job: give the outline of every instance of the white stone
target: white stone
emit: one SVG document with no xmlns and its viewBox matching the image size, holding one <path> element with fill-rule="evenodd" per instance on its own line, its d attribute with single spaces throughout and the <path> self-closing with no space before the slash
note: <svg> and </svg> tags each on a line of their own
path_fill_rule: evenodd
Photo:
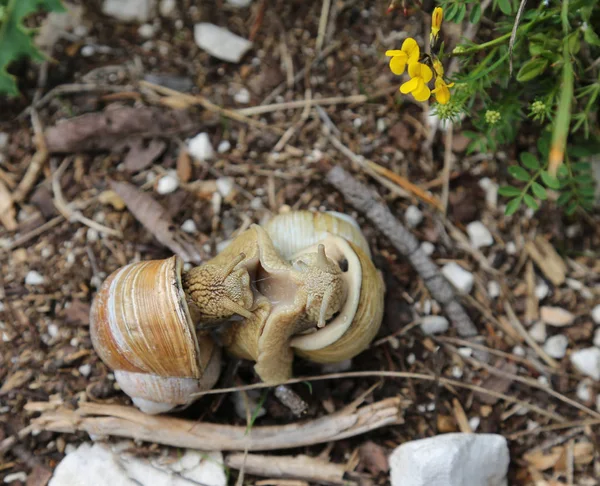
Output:
<svg viewBox="0 0 600 486">
<path fill-rule="evenodd" d="M 221 60 L 238 64 L 246 52 L 252 47 L 253 43 L 223 28 L 210 23 L 199 23 L 194 26 L 194 39 L 197 45 L 211 55 Z"/>
<path fill-rule="evenodd" d="M 376 124 L 376 128 L 379 133 L 384 132 L 386 129 L 387 128 L 385 119 L 381 118 L 378 118 Z"/>
<path fill-rule="evenodd" d="M 460 291 L 468 294 L 472 289 L 474 281 L 473 275 L 454 262 L 449 262 L 442 269 L 443 275 Z"/>
<path fill-rule="evenodd" d="M 536 298 L 540 301 L 544 299 L 548 296 L 550 289 L 549 287 L 544 280 L 541 280 L 539 284 L 536 286 L 535 291 Z"/>
<path fill-rule="evenodd" d="M 188 142 L 188 151 L 191 156 L 196 159 L 202 161 L 206 161 L 212 159 L 214 156 L 214 150 L 211 144 L 208 133 L 202 132 L 197 135 Z"/>
<path fill-rule="evenodd" d="M 360 128 L 362 126 L 362 122 L 363 123 L 361 118 L 356 118 L 353 120 L 353 124 L 355 128 Z"/>
<path fill-rule="evenodd" d="M 498 191 L 498 185 L 488 177 L 483 177 L 479 182 L 479 186 L 485 191 L 486 195 L 486 202 L 489 207 L 495 208 L 497 207 Z"/>
<path fill-rule="evenodd" d="M 78 370 L 82 376 L 87 377 L 90 375 L 92 369 L 90 364 L 85 364 L 78 367 Z"/>
<path fill-rule="evenodd" d="M 191 234 L 195 234 L 197 231 L 197 227 L 195 223 L 192 219 L 187 219 L 181 226 L 181 230 L 187 233 Z"/>
<path fill-rule="evenodd" d="M 9 484 L 16 481 L 25 482 L 27 479 L 27 474 L 22 471 L 14 473 L 10 474 L 9 474 L 5 476 L 4 481 L 5 484 Z"/>
<path fill-rule="evenodd" d="M 546 353 L 553 358 L 557 359 L 561 359 L 565 356 L 568 345 L 568 341 L 567 337 L 561 334 L 558 334 L 547 339 L 546 343 L 545 343 L 543 348 Z"/>
<path fill-rule="evenodd" d="M 471 357 L 473 353 L 473 349 L 468 347 L 462 347 L 457 349 L 458 353 L 458 354 L 464 357 Z"/>
<path fill-rule="evenodd" d="M 460 366 L 456 365 L 455 364 L 452 368 L 451 372 L 453 377 L 457 379 L 463 378 L 462 377 L 464 373 L 463 370 Z"/>
<path fill-rule="evenodd" d="M 226 0 L 226 3 L 232 6 L 240 8 L 248 7 L 252 2 L 252 0 Z"/>
<path fill-rule="evenodd" d="M 147 22 L 151 19 L 155 5 L 155 0 L 104 0 L 102 11 L 105 15 L 113 17 L 125 22 L 131 22 L 136 21 L 142 23 Z"/>
<path fill-rule="evenodd" d="M 425 241 L 420 245 L 421 249 L 426 255 L 430 256 L 434 253 L 435 249 L 435 244 L 434 246 L 431 242 Z"/>
<path fill-rule="evenodd" d="M 406 358 L 407 364 L 412 366 L 415 362 L 416 360 L 416 356 L 414 353 L 410 353 Z"/>
<path fill-rule="evenodd" d="M 42 285 L 45 281 L 44 277 L 38 272 L 34 270 L 30 270 L 27 274 L 25 278 L 25 284 L 28 285 Z"/>
<path fill-rule="evenodd" d="M 517 249 L 516 248 L 516 244 L 513 242 L 508 242 L 506 245 L 506 250 L 507 254 L 512 255 L 516 254 Z"/>
<path fill-rule="evenodd" d="M 153 25 L 147 23 L 142 25 L 138 28 L 138 33 L 142 38 L 149 39 L 153 37 L 155 33 L 155 29 Z"/>
<path fill-rule="evenodd" d="M 245 88 L 241 88 L 234 96 L 234 100 L 238 103 L 243 104 L 248 104 L 250 101 L 250 95 L 249 91 Z"/>
<path fill-rule="evenodd" d="M 567 310 L 559 307 L 547 306 L 542 306 L 540 309 L 540 316 L 543 321 L 552 326 L 558 327 L 562 327 L 567 326 L 572 324 L 576 316 Z"/>
<path fill-rule="evenodd" d="M 407 209 L 405 213 L 405 219 L 406 223 L 409 227 L 414 228 L 418 226 L 422 222 L 423 218 L 423 214 L 419 208 L 411 204 Z"/>
<path fill-rule="evenodd" d="M 112 446 L 102 443 L 83 443 L 77 449 L 69 448 L 66 456 L 55 469 L 48 486 L 137 486 L 141 485 L 164 486 L 196 486 L 200 484 L 211 486 L 223 486 L 227 484 L 222 455 L 220 452 L 204 452 L 188 450 L 176 460 L 156 458 L 152 459 L 137 457 L 125 451 L 131 443 L 126 441 Z"/>
<path fill-rule="evenodd" d="M 55 338 L 59 333 L 59 328 L 57 324 L 53 323 L 50 323 L 47 328 L 48 334 L 51 338 Z"/>
<path fill-rule="evenodd" d="M 432 334 L 436 334 L 443 333 L 447 331 L 449 327 L 449 322 L 445 317 L 441 316 L 431 315 L 432 316 L 427 316 L 422 319 L 420 326 L 423 333 L 428 335 Z"/>
<path fill-rule="evenodd" d="M 600 348 L 600 328 L 597 328 L 594 334 L 593 345 Z"/>
<path fill-rule="evenodd" d="M 219 144 L 217 149 L 218 153 L 224 153 L 228 152 L 231 148 L 231 143 L 227 140 L 222 140 Z"/>
<path fill-rule="evenodd" d="M 525 349 L 521 346 L 518 345 L 513 348 L 513 354 L 520 357 L 524 357 L 526 354 L 526 353 Z"/>
<path fill-rule="evenodd" d="M 266 415 L 266 411 L 262 406 L 258 408 L 258 400 L 260 399 L 261 393 L 256 390 L 250 390 L 245 393 L 245 397 L 242 392 L 235 392 L 232 396 L 236 413 L 241 419 L 246 420 L 248 411 L 251 417 L 254 416 L 258 418 Z"/>
<path fill-rule="evenodd" d="M 574 366 L 577 370 L 585 375 L 590 377 L 597 381 L 600 381 L 600 349 L 596 347 L 589 347 L 591 348 L 586 348 L 575 351 L 570 355 L 571 361 Z"/>
<path fill-rule="evenodd" d="M 216 185 L 219 192 L 224 198 L 228 196 L 232 191 L 234 187 L 234 182 L 233 178 L 229 177 L 221 177 L 216 180 Z"/>
<path fill-rule="evenodd" d="M 583 289 L 583 284 L 581 281 L 574 279 L 570 278 L 566 278 L 565 282 L 569 288 L 579 291 Z"/>
<path fill-rule="evenodd" d="M 490 281 L 487 288 L 489 297 L 492 299 L 496 299 L 500 294 L 500 286 L 498 282 L 494 281 Z"/>
<path fill-rule="evenodd" d="M 161 1 L 159 5 L 159 11 L 162 17 L 168 17 L 175 11 L 176 5 L 176 0 L 161 0 Z"/>
<path fill-rule="evenodd" d="M 7 145 L 9 140 L 9 136 L 8 133 L 4 132 L 0 132 L 0 150 L 4 149 Z"/>
<path fill-rule="evenodd" d="M 529 330 L 530 335 L 536 342 L 541 343 L 545 342 L 547 337 L 546 326 L 543 321 L 538 321 L 533 324 Z"/>
<path fill-rule="evenodd" d="M 584 402 L 588 402 L 591 398 L 591 389 L 589 380 L 585 379 L 578 383 L 576 390 L 576 395 L 578 399 Z"/>
<path fill-rule="evenodd" d="M 595 324 L 600 324 L 600 304 L 594 307 L 591 312 L 591 317 Z"/>
<path fill-rule="evenodd" d="M 99 238 L 99 232 L 94 228 L 88 228 L 86 234 L 86 238 L 88 242 L 93 242 L 98 240 Z"/>
<path fill-rule="evenodd" d="M 540 375 L 537 380 L 541 385 L 545 386 L 549 386 L 549 381 L 547 377 L 543 375 Z M 528 411 L 528 410 L 524 408 L 525 413 L 529 412 Z M 522 413 L 521 415 L 523 415 Z"/>
<path fill-rule="evenodd" d="M 178 189 L 179 185 L 179 180 L 176 173 L 168 173 L 159 179 L 157 185 L 156 191 L 160 194 L 163 195 L 172 193 Z"/>
<path fill-rule="evenodd" d="M 406 442 L 395 449 L 389 458 L 391 481 L 391 486 L 505 486 L 510 457 L 506 439 L 500 435 L 489 434 L 449 433 L 424 439 Z"/>
<path fill-rule="evenodd" d="M 493 244 L 494 240 L 491 233 L 483 223 L 479 221 L 473 221 L 467 225 L 466 229 L 473 247 L 478 248 L 489 246 Z"/>
<path fill-rule="evenodd" d="M 480 424 L 481 420 L 481 418 L 477 416 L 473 416 L 475 417 L 470 418 L 468 422 L 470 427 L 471 427 L 472 431 L 476 431 L 478 428 Z"/>
</svg>

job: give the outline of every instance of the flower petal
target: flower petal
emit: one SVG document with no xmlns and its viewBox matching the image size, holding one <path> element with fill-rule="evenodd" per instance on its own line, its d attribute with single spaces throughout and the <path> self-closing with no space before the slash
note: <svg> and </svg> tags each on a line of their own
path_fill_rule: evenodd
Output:
<svg viewBox="0 0 600 486">
<path fill-rule="evenodd" d="M 416 41 L 415 39 L 408 37 L 409 38 L 405 39 L 402 45 L 401 49 L 411 58 L 415 56 L 415 53 L 418 60 L 419 55 L 419 46 Z"/>
<path fill-rule="evenodd" d="M 425 83 L 427 83 L 432 79 L 433 75 L 433 73 L 430 67 L 424 64 L 421 64 L 421 76 L 423 79 Z"/>
<path fill-rule="evenodd" d="M 404 73 L 406 66 L 406 54 L 402 52 L 401 55 L 395 56 L 391 58 L 389 65 L 390 69 L 393 74 L 400 75 Z"/>
<path fill-rule="evenodd" d="M 414 91 L 413 90 L 412 94 L 417 101 L 422 102 L 428 100 L 430 96 L 431 93 L 430 88 L 423 84 L 422 88 Z"/>
<path fill-rule="evenodd" d="M 417 62 L 409 62 L 408 65 L 408 72 L 411 78 L 417 77 L 421 77 L 421 64 Z"/>
<path fill-rule="evenodd" d="M 397 56 L 403 54 L 404 54 L 402 50 L 387 50 L 385 53 L 386 56 Z"/>
<path fill-rule="evenodd" d="M 418 78 L 414 78 L 406 82 L 401 85 L 400 90 L 403 94 L 407 94 L 413 91 L 419 87 L 419 80 Z"/>
</svg>

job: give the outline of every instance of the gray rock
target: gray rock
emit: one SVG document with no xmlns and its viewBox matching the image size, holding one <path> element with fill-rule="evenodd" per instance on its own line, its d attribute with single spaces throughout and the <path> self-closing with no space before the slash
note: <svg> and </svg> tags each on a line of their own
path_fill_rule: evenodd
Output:
<svg viewBox="0 0 600 486">
<path fill-rule="evenodd" d="M 194 29 L 194 38 L 196 43 L 199 47 L 218 59 L 229 62 L 235 63 L 239 63 L 246 52 L 252 47 L 253 43 L 223 28 L 210 23 L 197 23 Z"/>
<path fill-rule="evenodd" d="M 153 17 L 155 8 L 155 0 L 104 0 L 102 11 L 105 15 L 113 17 L 124 22 L 137 22 L 142 23 L 147 22 Z"/>
<path fill-rule="evenodd" d="M 592 378 L 597 381 L 600 381 L 600 349 L 596 347 L 591 347 L 578 350 L 574 352 L 570 355 L 571 362 L 576 369 L 583 374 Z"/>
</svg>

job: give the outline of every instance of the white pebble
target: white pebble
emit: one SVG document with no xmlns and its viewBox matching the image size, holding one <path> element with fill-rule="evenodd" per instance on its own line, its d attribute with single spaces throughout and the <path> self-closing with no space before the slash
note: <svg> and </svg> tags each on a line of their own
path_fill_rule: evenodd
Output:
<svg viewBox="0 0 600 486">
<path fill-rule="evenodd" d="M 540 316 L 542 320 L 548 324 L 553 326 L 560 327 L 571 325 L 575 319 L 575 315 L 565 309 L 559 307 L 547 306 L 542 306 L 540 309 Z"/>
<path fill-rule="evenodd" d="M 468 294 L 472 289 L 474 281 L 473 275 L 454 262 L 449 262 L 442 269 L 443 275 L 460 291 Z"/>
<path fill-rule="evenodd" d="M 460 366 L 456 365 L 455 364 L 452 368 L 451 372 L 453 377 L 457 379 L 461 378 L 463 375 L 463 370 Z"/>
<path fill-rule="evenodd" d="M 561 359 L 565 356 L 568 345 L 568 341 L 567 337 L 561 334 L 559 334 L 549 338 L 544 345 L 543 349 L 547 354 L 553 358 L 557 359 Z"/>
<path fill-rule="evenodd" d="M 197 231 L 197 227 L 195 223 L 192 219 L 187 219 L 181 226 L 181 230 L 187 233 L 192 234 L 196 233 Z"/>
<path fill-rule="evenodd" d="M 500 286 L 498 282 L 494 281 L 489 281 L 488 284 L 487 288 L 488 292 L 490 298 L 493 299 L 497 298 L 500 294 Z"/>
<path fill-rule="evenodd" d="M 427 316 L 422 319 L 420 326 L 423 333 L 427 335 L 443 333 L 447 331 L 449 327 L 449 322 L 445 317 L 441 316 L 431 315 L 432 316 Z"/>
<path fill-rule="evenodd" d="M 495 208 L 497 207 L 498 185 L 490 179 L 484 176 L 479 182 L 479 186 L 485 191 L 486 195 L 486 202 L 489 207 Z"/>
<path fill-rule="evenodd" d="M 471 427 L 472 431 L 476 431 L 478 428 L 480 424 L 481 420 L 481 418 L 477 416 L 473 416 L 475 417 L 470 418 L 468 422 L 470 427 Z"/>
<path fill-rule="evenodd" d="M 479 248 L 492 245 L 494 241 L 492 235 L 485 225 L 479 221 L 473 221 L 467 225 L 466 229 L 470 239 L 471 243 L 475 248 Z"/>
<path fill-rule="evenodd" d="M 164 17 L 169 17 L 174 11 L 176 7 L 176 0 L 161 0 L 159 7 L 160 14 Z"/>
<path fill-rule="evenodd" d="M 595 332 L 593 342 L 594 346 L 599 347 L 600 349 L 600 328 L 597 328 Z"/>
<path fill-rule="evenodd" d="M 415 363 L 416 359 L 416 357 L 414 353 L 412 353 L 408 355 L 406 359 L 408 365 L 412 365 Z"/>
<path fill-rule="evenodd" d="M 590 384 L 589 380 L 583 380 L 578 383 L 576 390 L 576 395 L 580 400 L 584 402 L 588 402 L 591 398 L 591 393 Z"/>
<path fill-rule="evenodd" d="M 234 63 L 240 62 L 245 53 L 252 47 L 253 43 L 223 28 L 210 23 L 199 23 L 194 26 L 194 39 L 197 45 L 211 55 L 221 60 Z"/>
<path fill-rule="evenodd" d="M 212 159 L 214 156 L 214 151 L 210 141 L 208 133 L 204 132 L 197 135 L 188 142 L 188 151 L 191 156 L 196 159 L 202 161 L 206 161 Z"/>
<path fill-rule="evenodd" d="M 156 189 L 158 193 L 162 195 L 169 194 L 175 191 L 179 186 L 179 179 L 175 173 L 170 173 L 158 179 L 157 187 Z"/>
<path fill-rule="evenodd" d="M 72 338 L 69 343 L 71 345 L 69 346 L 78 347 L 79 345 L 79 339 L 76 337 Z"/>
<path fill-rule="evenodd" d="M 222 140 L 219 144 L 217 149 L 218 153 L 224 153 L 228 152 L 231 148 L 231 143 L 227 140 Z"/>
<path fill-rule="evenodd" d="M 514 355 L 521 357 L 523 357 L 527 354 L 526 353 L 525 349 L 521 346 L 518 345 L 514 347 L 512 351 Z"/>
<path fill-rule="evenodd" d="M 387 127 L 386 124 L 385 119 L 381 118 L 379 118 L 376 123 L 376 128 L 378 132 L 383 132 L 385 131 Z"/>
<path fill-rule="evenodd" d="M 82 376 L 87 377 L 90 375 L 91 371 L 91 365 L 89 364 L 85 364 L 78 367 L 78 370 Z"/>
<path fill-rule="evenodd" d="M 138 33 L 142 38 L 149 39 L 153 37 L 155 33 L 155 30 L 152 24 L 142 24 L 138 29 Z"/>
<path fill-rule="evenodd" d="M 234 182 L 233 178 L 229 177 L 221 177 L 216 180 L 216 185 L 219 192 L 224 198 L 228 196 L 232 191 L 234 186 Z"/>
<path fill-rule="evenodd" d="M 25 278 L 25 284 L 28 285 L 41 285 L 43 284 L 45 280 L 43 276 L 35 270 L 30 270 L 27 274 Z"/>
<path fill-rule="evenodd" d="M 252 2 L 252 0 L 226 0 L 226 3 L 235 7 L 241 8 L 248 7 Z"/>
<path fill-rule="evenodd" d="M 0 150 L 4 149 L 7 145 L 9 140 L 9 136 L 8 133 L 4 132 L 0 132 Z"/>
<path fill-rule="evenodd" d="M 234 100 L 238 103 L 243 104 L 248 104 L 250 101 L 250 95 L 249 91 L 245 88 L 241 88 L 234 96 Z"/>
<path fill-rule="evenodd" d="M 353 124 L 355 128 L 360 128 L 362 125 L 362 119 L 360 118 L 356 118 L 353 120 Z"/>
<path fill-rule="evenodd" d="M 99 239 L 99 235 L 98 231 L 94 228 L 88 228 L 86 234 L 86 238 L 88 242 L 93 242 L 98 240 Z"/>
<path fill-rule="evenodd" d="M 59 328 L 57 324 L 53 323 L 50 323 L 47 328 L 48 334 L 51 338 L 55 338 L 59 333 Z"/>
<path fill-rule="evenodd" d="M 9 484 L 16 481 L 25 482 L 27 479 L 27 474 L 22 471 L 14 473 L 10 474 L 9 474 L 5 476 L 4 481 L 5 484 Z"/>
<path fill-rule="evenodd" d="M 537 380 L 541 385 L 545 386 L 549 386 L 549 381 L 547 377 L 543 375 L 540 375 Z M 529 410 L 525 409 L 524 408 L 526 414 L 528 411 Z M 524 413 L 520 414 L 523 415 L 523 414 Z M 523 412 L 523 408 L 522 410 Z"/>
<path fill-rule="evenodd" d="M 516 248 L 516 244 L 513 242 L 508 242 L 506 245 L 506 250 L 507 254 L 512 255 L 516 254 L 517 249 Z"/>
<path fill-rule="evenodd" d="M 147 22 L 151 18 L 154 6 L 154 0 L 104 0 L 102 11 L 105 15 L 111 16 L 124 22 L 138 21 L 139 22 Z"/>
<path fill-rule="evenodd" d="M 471 357 L 473 353 L 473 352 L 472 348 L 466 347 L 462 347 L 457 349 L 458 354 L 464 357 Z"/>
<path fill-rule="evenodd" d="M 594 307 L 591 312 L 591 317 L 595 324 L 600 324 L 600 304 Z"/>
<path fill-rule="evenodd" d="M 600 381 L 600 349 L 596 347 L 589 347 L 591 348 L 586 348 L 575 351 L 570 355 L 571 361 L 574 366 L 577 370 L 585 375 L 590 377 L 597 381 Z"/>
<path fill-rule="evenodd" d="M 540 301 L 544 299 L 548 296 L 550 288 L 549 287 L 544 280 L 541 280 L 539 284 L 536 286 L 535 291 L 536 298 Z"/>
<path fill-rule="evenodd" d="M 83 57 L 89 57 L 93 56 L 96 52 L 96 50 L 94 46 L 88 45 L 86 45 L 82 47 L 80 52 Z"/>
<path fill-rule="evenodd" d="M 430 256 L 434 253 L 435 249 L 435 247 L 431 242 L 425 241 L 420 245 L 421 249 L 426 255 Z"/>
<path fill-rule="evenodd" d="M 419 208 L 411 204 L 407 209 L 405 213 L 405 220 L 408 226 L 412 228 L 416 227 L 422 222 L 423 218 L 423 214 Z"/>
<path fill-rule="evenodd" d="M 566 278 L 565 282 L 569 288 L 579 291 L 583 288 L 583 283 L 578 280 L 570 278 Z"/>
<path fill-rule="evenodd" d="M 541 343 L 545 342 L 547 337 L 546 326 L 543 321 L 538 321 L 533 324 L 529 330 L 530 335 L 536 342 Z"/>
</svg>

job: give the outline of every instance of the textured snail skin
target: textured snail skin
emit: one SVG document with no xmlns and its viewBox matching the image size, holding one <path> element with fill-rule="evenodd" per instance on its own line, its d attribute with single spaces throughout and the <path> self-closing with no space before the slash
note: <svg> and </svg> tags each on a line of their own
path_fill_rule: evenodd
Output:
<svg viewBox="0 0 600 486">
<path fill-rule="evenodd" d="M 218 378 L 220 367 L 220 350 L 209 337 L 196 335 L 181 283 L 182 260 L 175 256 L 168 259 L 147 261 L 127 265 L 112 273 L 104 282 L 93 300 L 90 316 L 90 328 L 92 343 L 96 351 L 107 366 L 114 370 L 117 380 L 126 393 L 133 398 L 164 404 L 156 407 L 160 411 L 168 406 L 173 406 L 189 404 L 189 390 L 193 388 L 194 392 L 212 387 Z"/>
</svg>

